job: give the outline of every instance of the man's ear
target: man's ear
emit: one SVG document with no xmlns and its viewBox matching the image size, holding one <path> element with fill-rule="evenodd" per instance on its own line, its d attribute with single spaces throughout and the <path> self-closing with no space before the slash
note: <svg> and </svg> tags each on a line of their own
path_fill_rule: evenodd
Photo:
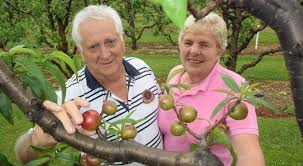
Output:
<svg viewBox="0 0 303 166">
<path fill-rule="evenodd" d="M 82 47 L 78 45 L 76 46 L 79 53 L 82 59 L 83 60 L 84 60 L 83 51 Z"/>
<path fill-rule="evenodd" d="M 126 44 L 125 46 L 126 42 L 126 40 L 125 42 L 126 38 L 125 33 L 123 33 L 122 36 L 123 42 L 122 40 L 123 43 L 123 47 L 125 53 L 126 50 Z"/>
</svg>

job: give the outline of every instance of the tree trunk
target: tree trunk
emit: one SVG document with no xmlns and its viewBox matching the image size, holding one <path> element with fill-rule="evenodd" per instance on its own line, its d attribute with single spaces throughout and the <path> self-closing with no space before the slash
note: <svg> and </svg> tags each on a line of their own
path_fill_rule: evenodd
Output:
<svg viewBox="0 0 303 166">
<path fill-rule="evenodd" d="M 296 117 L 303 138 L 303 73 L 303 20 L 303 9 L 297 0 L 287 0 L 289 1 L 281 0 L 244 0 L 243 4 L 247 11 L 248 11 L 265 22 L 277 33 L 281 46 L 284 51 L 284 56 L 290 79 L 293 98 L 295 107 Z M 235 5 L 241 5 L 240 0 L 230 0 L 229 2 Z"/>
<path fill-rule="evenodd" d="M 236 67 L 238 54 L 238 42 L 241 25 L 241 11 L 239 8 L 234 10 L 236 15 L 234 19 L 231 19 L 232 27 L 232 32 L 230 48 L 230 54 L 231 58 L 228 59 L 226 63 L 226 66 L 229 70 L 236 71 Z"/>
</svg>

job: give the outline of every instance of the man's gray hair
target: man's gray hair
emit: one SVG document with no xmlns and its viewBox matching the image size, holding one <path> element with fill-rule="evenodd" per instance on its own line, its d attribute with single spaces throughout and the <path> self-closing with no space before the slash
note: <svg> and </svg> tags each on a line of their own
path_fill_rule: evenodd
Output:
<svg viewBox="0 0 303 166">
<path fill-rule="evenodd" d="M 93 20 L 102 20 L 109 19 L 109 18 L 113 20 L 115 25 L 116 30 L 120 36 L 120 37 L 123 42 L 123 33 L 124 35 L 123 29 L 122 22 L 118 13 L 117 12 L 117 11 L 110 7 L 105 5 L 91 5 L 86 7 L 77 13 L 73 21 L 72 30 L 72 37 L 76 45 L 81 48 L 80 44 L 81 40 L 81 36 L 79 32 L 79 28 L 81 23 L 86 21 Z"/>
</svg>

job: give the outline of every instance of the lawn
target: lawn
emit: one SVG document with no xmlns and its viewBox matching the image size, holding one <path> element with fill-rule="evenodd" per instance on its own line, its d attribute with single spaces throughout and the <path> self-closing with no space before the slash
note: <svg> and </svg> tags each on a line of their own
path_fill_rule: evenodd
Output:
<svg viewBox="0 0 303 166">
<path fill-rule="evenodd" d="M 283 56 L 267 56 L 263 58 L 263 59 L 260 63 L 255 66 L 257 67 L 250 68 L 243 73 L 243 76 L 248 80 L 260 80 L 258 81 L 267 80 L 288 80 L 288 76 L 286 68 L 284 62 L 284 60 Z M 166 78 L 167 75 L 170 69 L 179 64 L 180 64 L 179 56 L 177 55 L 152 55 L 154 56 L 146 55 L 131 55 L 129 56 L 137 57 L 143 60 L 151 67 L 155 74 L 157 78 Z M 256 58 L 256 56 L 239 56 L 238 61 L 238 67 L 246 63 L 250 62 Z"/>
</svg>

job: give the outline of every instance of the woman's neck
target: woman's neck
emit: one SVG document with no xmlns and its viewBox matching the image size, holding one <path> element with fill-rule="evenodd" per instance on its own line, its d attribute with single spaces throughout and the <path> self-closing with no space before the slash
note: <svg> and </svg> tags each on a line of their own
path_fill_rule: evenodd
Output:
<svg viewBox="0 0 303 166">
<path fill-rule="evenodd" d="M 200 75 L 191 75 L 186 72 L 185 72 L 181 75 L 180 82 L 180 83 L 190 85 L 188 86 L 193 87 L 199 84 L 205 77 L 201 77 Z"/>
</svg>

